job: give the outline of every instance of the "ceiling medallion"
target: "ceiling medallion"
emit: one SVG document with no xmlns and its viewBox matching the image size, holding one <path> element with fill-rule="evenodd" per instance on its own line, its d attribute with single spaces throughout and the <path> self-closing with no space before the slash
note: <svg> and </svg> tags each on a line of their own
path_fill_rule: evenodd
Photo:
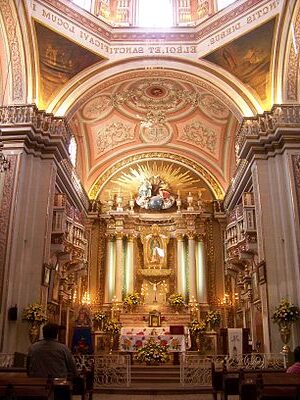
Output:
<svg viewBox="0 0 300 400">
<path fill-rule="evenodd" d="M 172 130 L 165 123 L 161 123 L 151 116 L 146 116 L 150 118 L 145 118 L 145 120 L 141 121 L 140 134 L 141 140 L 145 143 L 156 145 L 160 145 L 165 144 L 171 141 L 172 135 Z"/>
</svg>

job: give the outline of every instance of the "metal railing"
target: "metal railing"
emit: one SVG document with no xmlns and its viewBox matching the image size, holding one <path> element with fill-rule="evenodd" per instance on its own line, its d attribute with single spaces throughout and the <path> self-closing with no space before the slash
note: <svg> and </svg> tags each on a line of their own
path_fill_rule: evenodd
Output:
<svg viewBox="0 0 300 400">
<path fill-rule="evenodd" d="M 213 361 L 217 365 L 224 366 L 228 370 L 236 371 L 242 369 L 260 370 L 267 369 L 281 370 L 285 369 L 287 365 L 287 361 L 285 357 L 282 353 L 253 353 L 234 356 L 222 355 L 202 356 L 201 355 L 188 354 L 182 354 L 180 362 L 180 381 L 183 386 L 212 386 L 211 366 Z"/>
<path fill-rule="evenodd" d="M 78 370 L 93 370 L 94 376 L 94 388 L 108 387 L 126 387 L 130 386 L 131 382 L 131 364 L 129 355 L 109 354 L 103 355 L 75 355 L 76 363 Z"/>
</svg>

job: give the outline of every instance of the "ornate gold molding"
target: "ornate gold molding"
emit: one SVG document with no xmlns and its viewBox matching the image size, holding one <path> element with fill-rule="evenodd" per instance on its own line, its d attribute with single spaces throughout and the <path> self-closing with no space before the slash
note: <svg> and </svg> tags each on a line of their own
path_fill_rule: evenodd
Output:
<svg viewBox="0 0 300 400">
<path fill-rule="evenodd" d="M 137 163 L 148 160 L 171 160 L 179 164 L 184 165 L 192 170 L 202 178 L 208 185 L 212 191 L 216 199 L 223 199 L 224 195 L 224 191 L 220 184 L 211 172 L 210 172 L 203 167 L 192 160 L 176 154 L 165 153 L 161 152 L 150 152 L 148 153 L 143 153 L 128 157 L 120 161 L 109 168 L 98 178 L 89 191 L 89 195 L 90 199 L 97 199 L 101 191 L 103 185 L 110 179 L 118 172 L 124 168 L 132 164 Z"/>
</svg>

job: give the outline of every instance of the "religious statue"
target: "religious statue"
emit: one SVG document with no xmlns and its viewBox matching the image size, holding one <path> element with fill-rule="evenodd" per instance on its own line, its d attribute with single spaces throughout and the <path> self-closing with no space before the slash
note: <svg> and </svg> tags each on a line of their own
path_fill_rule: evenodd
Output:
<svg viewBox="0 0 300 400">
<path fill-rule="evenodd" d="M 162 232 L 158 225 L 154 224 L 150 229 L 144 229 L 141 233 L 141 239 L 143 244 L 144 252 L 144 264 L 145 268 L 167 268 L 167 244 L 169 240 L 169 237 L 166 233 Z"/>
<path fill-rule="evenodd" d="M 148 178 L 145 178 L 140 186 L 138 190 L 138 195 L 136 199 L 136 203 L 142 208 L 156 210 L 160 210 L 169 209 L 173 205 L 175 201 L 175 197 L 172 195 L 167 183 L 159 175 Z"/>
</svg>

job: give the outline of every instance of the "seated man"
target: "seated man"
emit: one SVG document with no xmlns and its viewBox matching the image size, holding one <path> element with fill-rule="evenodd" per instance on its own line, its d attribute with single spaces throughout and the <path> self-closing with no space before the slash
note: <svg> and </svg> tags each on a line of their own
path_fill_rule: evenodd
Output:
<svg viewBox="0 0 300 400">
<path fill-rule="evenodd" d="M 300 346 L 297 346 L 294 350 L 294 361 L 295 361 L 293 365 L 292 365 L 287 369 L 287 373 L 300 373 Z"/>
<path fill-rule="evenodd" d="M 27 366 L 29 376 L 39 377 L 64 378 L 72 378 L 77 375 L 75 361 L 68 347 L 65 345 L 57 341 L 59 327 L 57 324 L 49 323 L 43 326 L 43 339 L 35 343 L 29 348 Z"/>
</svg>

